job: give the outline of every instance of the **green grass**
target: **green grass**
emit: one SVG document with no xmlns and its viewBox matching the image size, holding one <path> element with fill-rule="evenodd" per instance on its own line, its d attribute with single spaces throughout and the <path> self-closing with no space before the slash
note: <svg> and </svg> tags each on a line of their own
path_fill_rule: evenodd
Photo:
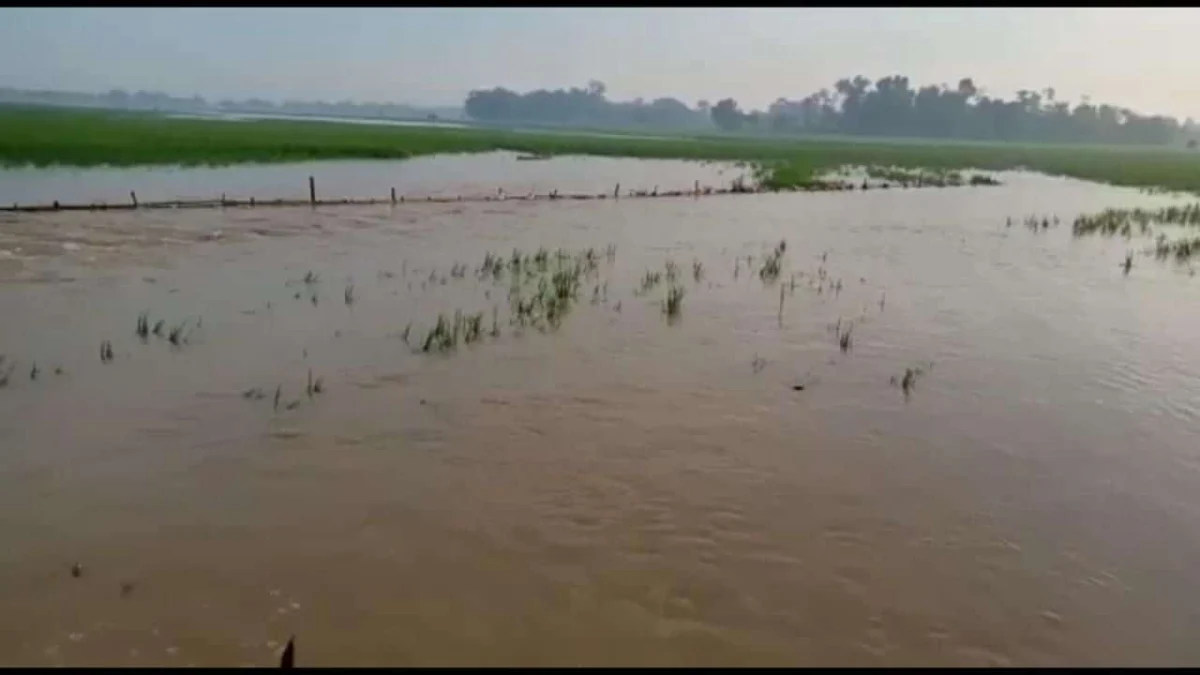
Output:
<svg viewBox="0 0 1200 675">
<path fill-rule="evenodd" d="M 407 127 L 284 120 L 230 121 L 171 118 L 154 114 L 8 106 L 0 108 L 0 164 L 48 166 L 215 165 L 337 159 L 399 159 L 432 154 L 482 152 L 504 150 L 534 154 L 574 154 L 646 158 L 741 161 L 764 165 L 767 184 L 776 188 L 809 185 L 815 174 L 844 165 L 875 165 L 936 170 L 966 169 L 999 170 L 1019 168 L 1126 186 L 1200 192 L 1200 153 L 1175 149 L 925 141 L 909 139 L 850 139 L 833 137 L 765 138 L 724 135 L 652 138 L 592 136 L 562 132 L 536 132 L 481 128 Z"/>
</svg>

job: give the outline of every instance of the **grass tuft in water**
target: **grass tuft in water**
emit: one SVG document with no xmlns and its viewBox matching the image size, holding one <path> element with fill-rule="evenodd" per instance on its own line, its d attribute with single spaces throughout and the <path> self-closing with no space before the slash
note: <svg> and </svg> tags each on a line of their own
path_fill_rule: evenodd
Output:
<svg viewBox="0 0 1200 675">
<path fill-rule="evenodd" d="M 839 333 L 838 338 L 839 347 L 842 353 L 846 353 L 852 349 L 853 345 L 853 340 L 852 335 L 854 326 L 853 321 L 849 322 L 845 331 Z"/>
<path fill-rule="evenodd" d="M 172 345 L 177 347 L 187 342 L 183 332 L 186 327 L 187 322 L 186 320 L 170 329 L 168 336 L 168 340 Z"/>
<path fill-rule="evenodd" d="M 759 272 L 760 279 L 765 283 L 770 283 L 779 279 L 782 269 L 783 256 L 786 250 L 786 241 L 781 241 L 779 246 L 774 249 L 772 253 L 765 258 Z"/>
<path fill-rule="evenodd" d="M 666 297 L 664 301 L 663 309 L 668 318 L 672 320 L 679 318 L 681 316 L 685 292 L 684 287 L 672 284 L 668 289 Z"/>
</svg>

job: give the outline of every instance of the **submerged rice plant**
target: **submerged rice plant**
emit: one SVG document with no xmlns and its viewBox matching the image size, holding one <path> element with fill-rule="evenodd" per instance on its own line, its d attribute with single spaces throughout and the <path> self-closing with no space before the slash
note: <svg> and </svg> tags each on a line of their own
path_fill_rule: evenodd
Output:
<svg viewBox="0 0 1200 675">
<path fill-rule="evenodd" d="M 764 258 L 763 265 L 760 269 L 759 274 L 760 278 L 763 282 L 768 283 L 778 280 L 782 270 L 782 266 L 783 256 L 786 250 L 786 240 L 783 240 L 770 254 Z"/>
<path fill-rule="evenodd" d="M 685 291 L 682 286 L 672 285 L 668 289 L 667 293 L 663 306 L 663 310 L 669 319 L 676 319 L 681 315 Z"/>
</svg>

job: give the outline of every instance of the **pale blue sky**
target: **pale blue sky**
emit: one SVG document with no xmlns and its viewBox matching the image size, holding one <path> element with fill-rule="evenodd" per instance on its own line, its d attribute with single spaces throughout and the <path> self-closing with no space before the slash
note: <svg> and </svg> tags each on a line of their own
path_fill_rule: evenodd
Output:
<svg viewBox="0 0 1200 675">
<path fill-rule="evenodd" d="M 970 75 L 991 94 L 1010 97 L 1017 89 L 1055 87 L 1060 97 L 1076 100 L 1082 95 L 1148 112 L 1200 117 L 1200 9 L 903 8 L 771 9 L 275 8 L 271 9 L 129 8 L 0 8 L 0 86 L 100 91 L 113 88 L 160 90 L 174 94 L 242 97 L 373 100 L 425 104 L 459 104 L 469 89 L 499 85 L 522 91 L 542 87 L 582 86 L 592 77 L 606 82 L 613 98 L 673 96 L 689 102 L 733 96 L 745 107 L 763 107 L 779 96 L 798 98 L 843 76 L 907 74 L 917 83 L 952 83 Z"/>
</svg>

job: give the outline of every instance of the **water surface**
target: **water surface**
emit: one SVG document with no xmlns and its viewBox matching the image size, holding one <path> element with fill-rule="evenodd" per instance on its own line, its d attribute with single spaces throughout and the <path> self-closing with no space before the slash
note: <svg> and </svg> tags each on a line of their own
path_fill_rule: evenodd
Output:
<svg viewBox="0 0 1200 675">
<path fill-rule="evenodd" d="M 1127 278 L 1118 267 L 1132 241 L 1070 238 L 1069 222 L 1079 212 L 1168 200 L 1080 182 L 1010 174 L 1004 187 L 745 196 L 587 203 L 520 203 L 7 216 L 0 227 L 0 351 L 19 365 L 0 403 L 0 663 L 43 665 L 268 665 L 291 633 L 302 665 L 464 664 L 855 665 L 1179 665 L 1196 663 L 1200 566 L 1200 370 L 1194 277 L 1141 256 Z M 510 326 L 507 279 L 480 281 L 473 274 L 486 252 L 595 247 L 616 246 L 557 333 Z M 414 353 L 399 334 L 422 338 L 440 312 L 483 311 L 488 328 L 496 306 L 502 334 L 445 356 Z M 679 322 L 662 316 L 663 287 L 635 296 L 644 272 L 677 261 L 687 293 Z M 173 322 L 201 318 L 184 348 L 133 336 L 138 311 Z M 786 237 L 784 314 L 779 320 L 779 288 L 758 279 L 763 254 Z M 888 380 L 926 361 L 934 364 L 908 398 Z M 1063 224 L 1035 234 L 1004 219 L 1056 214 Z M 246 389 L 279 387 L 293 411 L 241 396 Z M 832 328 L 854 320 L 853 350 L 840 353 Z M 304 394 L 309 368 L 327 389 L 311 401 Z M 98 345 L 111 339 L 116 360 L 102 365 Z M 454 262 L 468 264 L 466 279 L 446 278 Z M 311 288 L 299 281 L 310 269 L 321 276 Z"/>
<path fill-rule="evenodd" d="M 399 196 L 490 196 L 502 189 L 510 195 L 546 194 L 555 189 L 562 193 L 611 193 L 619 182 L 624 193 L 631 189 L 692 189 L 697 180 L 703 185 L 724 186 L 747 171 L 726 163 L 561 156 L 539 161 L 518 161 L 516 152 L 425 156 L 404 160 L 349 160 L 213 167 L 0 168 L 0 204 L 92 203 L 129 203 L 132 190 L 141 202 L 218 198 L 223 194 L 230 200 L 307 199 L 309 195 L 308 177 L 314 177 L 319 199 L 378 197 L 387 200 L 393 187 Z"/>
</svg>

